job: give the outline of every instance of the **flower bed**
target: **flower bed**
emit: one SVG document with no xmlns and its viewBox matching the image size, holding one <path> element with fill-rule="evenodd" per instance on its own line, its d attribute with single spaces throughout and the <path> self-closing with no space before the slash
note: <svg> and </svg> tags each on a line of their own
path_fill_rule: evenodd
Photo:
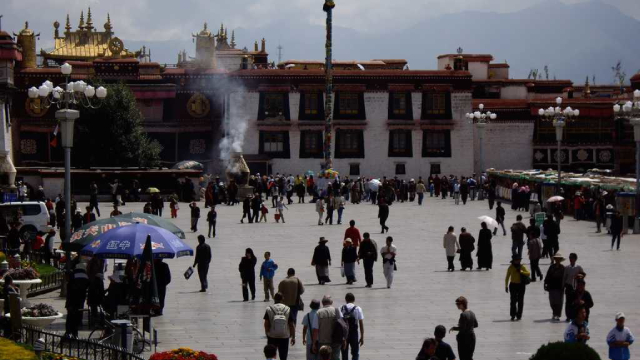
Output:
<svg viewBox="0 0 640 360">
<path fill-rule="evenodd" d="M 3 276 L 7 276 L 7 275 L 11 276 L 13 280 L 34 280 L 39 278 L 39 274 L 38 273 L 35 269 L 31 268 L 25 268 L 21 269 L 11 269 L 6 272 Z"/>
<path fill-rule="evenodd" d="M 197 351 L 187 348 L 179 348 L 169 351 L 156 353 L 151 356 L 149 360 L 217 360 L 217 357 L 213 354 L 209 354 L 201 351 Z"/>
<path fill-rule="evenodd" d="M 32 306 L 28 308 L 23 308 L 21 312 L 22 312 L 22 317 L 48 317 L 57 315 L 58 313 L 53 307 L 47 304 L 41 303 Z"/>
</svg>

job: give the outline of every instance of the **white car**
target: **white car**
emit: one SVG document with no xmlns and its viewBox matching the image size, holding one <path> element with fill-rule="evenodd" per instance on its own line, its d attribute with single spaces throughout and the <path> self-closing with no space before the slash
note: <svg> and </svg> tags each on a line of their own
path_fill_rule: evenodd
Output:
<svg viewBox="0 0 640 360">
<path fill-rule="evenodd" d="M 23 239 L 29 238 L 31 239 L 35 238 L 37 232 L 40 231 L 46 233 L 51 229 L 50 222 L 50 216 L 45 204 L 44 202 L 30 201 L 23 202 L 13 202 L 0 204 L 0 216 L 4 217 L 9 225 L 17 216 L 21 219 L 20 234 Z"/>
</svg>

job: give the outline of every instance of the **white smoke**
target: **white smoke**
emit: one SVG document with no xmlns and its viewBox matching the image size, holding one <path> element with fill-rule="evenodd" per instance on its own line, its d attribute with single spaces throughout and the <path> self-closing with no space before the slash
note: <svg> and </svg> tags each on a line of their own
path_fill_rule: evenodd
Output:
<svg viewBox="0 0 640 360">
<path fill-rule="evenodd" d="M 232 79 L 216 83 L 217 90 L 224 98 L 224 115 L 222 121 L 222 127 L 225 135 L 219 145 L 220 153 L 219 158 L 223 161 L 226 171 L 233 173 L 238 172 L 238 163 L 231 160 L 233 153 L 242 153 L 246 131 L 248 127 L 249 117 L 247 113 L 245 104 L 246 100 L 246 92 L 243 86 L 239 82 Z"/>
</svg>

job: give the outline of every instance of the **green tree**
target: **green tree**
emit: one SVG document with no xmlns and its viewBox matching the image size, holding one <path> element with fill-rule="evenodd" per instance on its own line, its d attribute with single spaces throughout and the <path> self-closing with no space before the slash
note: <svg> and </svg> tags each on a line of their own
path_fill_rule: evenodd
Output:
<svg viewBox="0 0 640 360">
<path fill-rule="evenodd" d="M 122 83 L 104 85 L 108 91 L 108 95 L 101 107 L 94 109 L 81 109 L 81 117 L 76 123 L 74 154 L 74 163 L 84 167 L 154 167 L 160 165 L 160 153 L 163 147 L 155 140 L 151 140 L 145 132 L 143 125 L 143 115 L 137 107 L 135 98 L 128 86 Z"/>
<path fill-rule="evenodd" d="M 541 346 L 534 355 L 531 356 L 529 360 L 599 360 L 601 359 L 597 352 L 587 345 L 579 343 L 552 342 Z"/>
</svg>

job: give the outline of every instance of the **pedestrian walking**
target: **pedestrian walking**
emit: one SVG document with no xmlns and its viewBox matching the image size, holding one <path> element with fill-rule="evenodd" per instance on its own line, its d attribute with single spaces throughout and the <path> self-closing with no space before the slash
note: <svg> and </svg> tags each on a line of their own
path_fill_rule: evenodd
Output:
<svg viewBox="0 0 640 360">
<path fill-rule="evenodd" d="M 196 252 L 193 267 L 197 267 L 198 274 L 201 286 L 200 292 L 206 292 L 208 288 L 208 281 L 207 279 L 209 267 L 212 257 L 211 249 L 209 245 L 205 243 L 205 237 L 202 235 L 198 235 L 198 242 L 199 244 L 196 248 Z"/>
<path fill-rule="evenodd" d="M 532 238 L 527 242 L 528 248 L 528 254 L 531 266 L 531 281 L 535 282 L 537 277 L 539 276 L 540 280 L 543 281 L 543 276 L 539 266 L 539 262 L 542 255 L 542 249 L 543 245 L 539 237 L 540 232 L 537 227 L 531 232 Z"/>
<path fill-rule="evenodd" d="M 78 338 L 78 330 L 82 323 L 82 312 L 87 296 L 87 290 L 89 286 L 89 279 L 86 270 L 86 263 L 80 262 L 75 267 L 71 276 L 67 284 L 67 295 L 65 305 L 66 310 L 67 308 L 67 317 L 65 327 L 65 337 Z M 5 301 L 5 308 L 7 303 Z"/>
<path fill-rule="evenodd" d="M 564 341 L 567 343 L 579 343 L 586 344 L 590 338 L 590 334 L 588 325 L 588 321 L 586 319 L 586 311 L 584 307 L 580 307 L 577 311 L 577 315 L 575 319 L 571 320 L 565 331 L 564 336 Z"/>
<path fill-rule="evenodd" d="M 347 281 L 346 285 L 350 285 L 357 281 L 355 274 L 355 267 L 357 259 L 357 249 L 353 245 L 352 239 L 347 238 L 344 242 L 342 252 L 342 256 L 341 261 L 344 275 Z"/>
<path fill-rule="evenodd" d="M 192 202 L 189 206 L 191 210 L 191 229 L 193 232 L 197 232 L 197 227 L 198 221 L 200 217 L 200 209 L 197 204 L 196 202 Z"/>
<path fill-rule="evenodd" d="M 329 267 L 331 264 L 331 257 L 329 249 L 325 244 L 329 241 L 323 237 L 320 237 L 318 244 L 314 250 L 311 265 L 316 267 L 316 274 L 320 285 L 324 285 L 326 283 L 331 281 L 329 277 Z"/>
<path fill-rule="evenodd" d="M 530 274 L 529 270 L 525 266 L 521 264 L 521 257 L 517 254 L 512 257 L 511 264 L 507 270 L 505 281 L 505 292 L 510 294 L 510 311 L 511 321 L 517 320 L 521 320 L 523 312 L 525 291 Z"/>
<path fill-rule="evenodd" d="M 377 244 L 374 240 L 370 238 L 370 234 L 366 231 L 363 235 L 363 240 L 360 245 L 358 253 L 358 264 L 360 260 L 362 260 L 365 274 L 366 286 L 367 288 L 371 288 L 373 284 L 373 267 L 378 258 Z"/>
<path fill-rule="evenodd" d="M 455 360 L 456 358 L 455 354 L 453 351 L 451 346 L 447 343 L 443 341 L 443 340 L 446 335 L 446 328 L 442 325 L 437 325 L 434 331 L 435 340 L 437 341 L 437 346 L 435 352 L 435 357 L 439 360 Z"/>
<path fill-rule="evenodd" d="M 381 199 L 378 205 L 379 207 L 378 217 L 380 221 L 381 229 L 381 233 L 387 232 L 388 234 L 389 228 L 389 227 L 385 225 L 389 215 L 389 207 L 384 200 L 385 199 Z"/>
<path fill-rule="evenodd" d="M 381 256 L 383 260 L 383 272 L 386 279 L 387 284 L 387 288 L 391 288 L 393 281 L 394 277 L 394 273 L 397 269 L 396 262 L 397 249 L 395 245 L 393 245 L 393 239 L 390 235 L 386 239 L 386 246 L 381 247 Z"/>
<path fill-rule="evenodd" d="M 418 198 L 418 205 L 420 205 L 421 207 L 424 197 L 424 193 L 428 192 L 422 180 L 419 180 L 416 186 L 416 191 Z M 433 196 L 433 194 L 430 195 Z"/>
<path fill-rule="evenodd" d="M 306 347 L 306 360 L 317 360 L 317 354 L 313 352 L 313 346 L 314 342 L 313 334 L 318 331 L 318 321 L 317 312 L 320 307 L 320 303 L 317 299 L 313 299 L 309 304 L 310 310 L 303 318 L 302 322 L 303 326 L 302 335 L 303 343 Z"/>
<path fill-rule="evenodd" d="M 156 279 L 160 304 L 160 308 L 158 312 L 155 313 L 158 315 L 163 315 L 164 308 L 167 288 L 171 281 L 171 274 L 170 270 L 169 265 L 161 259 L 154 259 L 154 266 L 156 274 Z"/>
<path fill-rule="evenodd" d="M 345 297 L 346 304 L 341 307 L 340 310 L 342 317 L 349 326 L 348 334 L 346 344 L 342 349 L 342 360 L 348 360 L 349 348 L 351 349 L 352 360 L 359 360 L 359 348 L 364 345 L 364 316 L 361 307 L 355 305 L 355 296 L 351 293 L 347 293 Z"/>
<path fill-rule="evenodd" d="M 340 196 L 336 197 L 335 202 L 338 214 L 338 220 L 337 224 L 339 225 L 342 224 L 342 218 L 346 203 L 346 201 L 343 195 L 338 195 Z"/>
<path fill-rule="evenodd" d="M 527 231 L 526 226 L 522 222 L 522 215 L 517 215 L 515 223 L 510 227 L 512 238 L 512 256 L 518 255 L 518 256 L 522 257 L 522 250 L 524 246 L 524 237 Z"/>
<path fill-rule="evenodd" d="M 288 356 L 289 344 L 294 347 L 295 343 L 295 321 L 291 316 L 291 312 L 290 308 L 282 303 L 283 295 L 277 292 L 274 297 L 275 304 L 267 307 L 264 317 L 264 327 L 268 344 L 277 347 L 280 360 L 286 360 Z"/>
<path fill-rule="evenodd" d="M 248 218 L 249 223 L 252 223 L 253 217 L 252 219 L 251 210 L 251 201 L 253 197 L 252 195 L 249 196 L 244 198 L 243 203 L 243 215 L 241 219 L 241 223 L 244 223 L 244 218 Z"/>
<path fill-rule="evenodd" d="M 261 281 L 263 281 L 263 285 L 265 297 L 264 301 L 268 302 L 271 294 L 272 299 L 274 296 L 274 290 L 273 279 L 275 275 L 275 271 L 278 269 L 278 265 L 271 259 L 271 253 L 267 251 L 263 254 L 265 259 L 262 263 L 259 276 Z"/>
<path fill-rule="evenodd" d="M 461 178 L 460 191 L 460 196 L 462 199 L 463 205 L 466 205 L 467 199 L 468 201 L 469 191 L 469 184 L 467 180 L 463 177 Z"/>
<path fill-rule="evenodd" d="M 346 344 L 346 338 L 348 331 L 348 329 L 345 334 L 335 334 L 338 330 L 338 326 L 342 331 L 343 327 L 338 325 L 338 319 L 342 319 L 342 315 L 340 311 L 333 306 L 333 301 L 331 297 L 327 295 L 325 295 L 322 300 L 322 308 L 318 310 L 317 314 L 318 320 L 318 326 L 317 335 L 313 338 L 317 339 L 314 343 L 314 349 L 315 351 L 324 346 L 330 347 L 332 355 L 330 360 L 340 360 L 341 350 Z M 338 335 L 342 335 L 345 339 L 341 339 L 337 339 Z"/>
<path fill-rule="evenodd" d="M 584 279 L 579 275 L 576 281 L 576 289 L 570 295 L 567 299 L 566 307 L 568 314 L 568 318 L 571 320 L 575 319 L 580 308 L 584 308 L 585 312 L 586 312 L 585 319 L 587 322 L 589 320 L 590 310 L 594 305 L 594 303 L 590 292 L 585 289 L 586 285 Z"/>
<path fill-rule="evenodd" d="M 170 202 L 171 218 L 177 218 L 178 214 L 179 206 L 179 204 L 176 198 L 172 196 L 171 198 L 170 196 Z"/>
<path fill-rule="evenodd" d="M 549 292 L 549 301 L 552 312 L 552 321 L 559 321 L 562 314 L 562 311 L 564 299 L 564 278 L 565 266 L 561 263 L 566 259 L 558 251 L 553 257 L 553 263 L 549 268 L 544 279 L 544 290 Z"/>
<path fill-rule="evenodd" d="M 345 231 L 344 239 L 351 239 L 355 248 L 358 248 L 362 240 L 359 229 L 355 227 L 356 222 L 354 220 L 350 220 L 349 223 L 350 226 Z"/>
<path fill-rule="evenodd" d="M 215 239 L 216 233 L 217 212 L 215 209 L 215 205 L 212 205 L 207 215 L 208 229 L 208 237 L 211 238 L 212 230 L 213 232 L 213 236 Z"/>
<path fill-rule="evenodd" d="M 280 282 L 278 286 L 278 292 L 283 295 L 283 304 L 287 305 L 291 310 L 291 314 L 294 320 L 294 325 L 297 321 L 297 314 L 301 307 L 302 303 L 301 296 L 305 291 L 304 287 L 302 283 L 295 275 L 295 269 L 289 268 L 287 272 L 287 277 Z"/>
<path fill-rule="evenodd" d="M 616 326 L 607 334 L 607 343 L 609 347 L 609 359 L 614 360 L 630 360 L 630 354 L 629 347 L 633 344 L 636 339 L 628 327 L 625 327 L 625 314 L 619 311 L 615 316 Z"/>
<path fill-rule="evenodd" d="M 492 268 L 493 255 L 492 252 L 492 245 L 491 241 L 492 237 L 492 233 L 485 222 L 481 222 L 481 229 L 478 235 L 478 249 L 476 253 L 478 263 L 477 264 L 477 270 L 484 268 L 488 270 Z"/>
<path fill-rule="evenodd" d="M 471 270 L 473 269 L 473 262 L 472 253 L 475 249 L 475 240 L 471 234 L 466 231 L 466 228 L 462 227 L 459 237 L 460 252 L 460 256 L 461 270 L 464 271 L 468 268 Z"/>
<path fill-rule="evenodd" d="M 617 250 L 620 251 L 620 243 L 623 236 L 623 220 L 620 211 L 616 211 L 612 217 L 610 230 L 612 235 L 611 248 L 612 251 L 617 239 Z"/>
<path fill-rule="evenodd" d="M 454 227 L 450 225 L 447 232 L 443 238 L 443 246 L 445 249 L 448 265 L 448 271 L 455 271 L 454 260 L 456 253 L 460 253 L 460 246 L 458 242 L 457 238 L 454 232 Z"/>
<path fill-rule="evenodd" d="M 245 256 L 242 257 L 239 266 L 239 271 L 241 276 L 242 284 L 243 301 L 246 302 L 249 300 L 249 290 L 251 293 L 251 300 L 255 300 L 255 268 L 257 260 L 252 249 L 248 247 L 245 251 Z"/>
<path fill-rule="evenodd" d="M 455 205 L 459 205 L 460 199 L 460 186 L 459 182 L 455 181 L 453 184 L 453 196 Z"/>
<path fill-rule="evenodd" d="M 491 184 L 488 189 L 487 194 L 487 196 L 489 208 L 491 211 L 493 208 L 496 197 L 496 187 Z"/>
<path fill-rule="evenodd" d="M 506 236 L 506 230 L 504 225 L 505 217 L 505 211 L 502 205 L 501 201 L 498 201 L 496 205 L 496 220 L 501 227 L 502 227 L 503 232 L 503 236 Z M 493 232 L 493 235 L 496 235 L 497 233 L 498 228 L 496 227 Z"/>
<path fill-rule="evenodd" d="M 543 223 L 543 227 L 544 233 L 547 239 L 548 249 L 547 253 L 551 258 L 559 249 L 559 240 L 560 228 L 558 223 L 554 219 L 552 214 L 547 214 L 547 218 Z"/>
<path fill-rule="evenodd" d="M 259 221 L 259 217 L 261 212 L 261 208 L 264 204 L 261 196 L 258 192 L 252 197 L 250 202 L 251 212 L 251 217 L 249 221 L 251 223 L 258 223 Z"/>
<path fill-rule="evenodd" d="M 460 357 L 460 360 L 472 360 L 476 345 L 476 338 L 474 329 L 478 327 L 478 323 L 474 312 L 468 309 L 468 302 L 466 298 L 461 296 L 456 299 L 456 306 L 461 312 L 460 318 L 457 326 L 451 328 L 450 331 L 458 331 L 456 338 L 458 345 L 458 353 Z"/>
<path fill-rule="evenodd" d="M 324 204 L 323 199 L 324 198 L 320 197 L 316 200 L 316 205 L 315 203 L 316 208 L 316 212 L 317 212 L 319 217 L 318 220 L 318 225 L 324 225 L 323 220 L 323 215 L 325 210 L 324 208 Z"/>
<path fill-rule="evenodd" d="M 335 207 L 335 198 L 333 194 L 333 192 L 329 192 L 329 194 L 326 203 L 326 217 L 324 221 L 325 224 L 329 223 L 329 225 L 333 225 L 333 215 Z"/>
<path fill-rule="evenodd" d="M 576 288 L 576 280 L 579 274 L 584 274 L 584 270 L 581 266 L 577 264 L 578 257 L 576 253 L 570 253 L 569 258 L 570 264 L 566 266 L 563 278 L 564 279 L 565 301 L 566 304 L 565 309 L 565 313 L 566 317 L 565 321 L 570 321 L 571 319 L 570 315 L 571 311 L 570 306 L 570 301 Z"/>
<path fill-rule="evenodd" d="M 98 217 L 100 217 L 100 211 L 98 205 L 99 205 L 98 200 L 98 189 L 97 185 L 95 181 L 93 181 L 90 186 L 90 195 L 89 206 L 91 209 L 91 211 L 95 208 Z"/>
<path fill-rule="evenodd" d="M 285 207 L 288 211 L 288 207 L 284 204 L 283 197 L 281 196 L 277 198 L 276 203 L 276 217 L 275 217 L 277 224 L 281 219 L 283 224 L 284 222 L 285 224 L 284 211 Z"/>
</svg>

